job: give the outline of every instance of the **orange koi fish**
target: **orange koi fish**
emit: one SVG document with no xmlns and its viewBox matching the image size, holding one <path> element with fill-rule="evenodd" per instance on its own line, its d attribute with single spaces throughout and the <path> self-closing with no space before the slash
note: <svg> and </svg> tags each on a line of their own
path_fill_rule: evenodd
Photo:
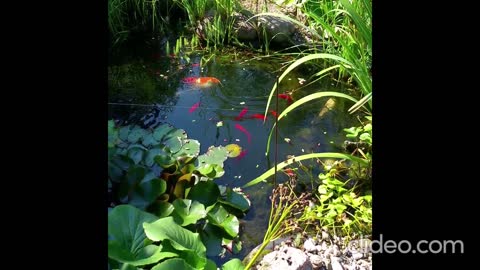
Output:
<svg viewBox="0 0 480 270">
<path fill-rule="evenodd" d="M 251 141 L 251 136 L 249 132 L 242 126 L 240 124 L 236 123 L 235 125 L 235 129 L 236 128 L 245 134 L 246 134 L 249 144 Z"/>
<path fill-rule="evenodd" d="M 236 118 L 235 116 L 235 120 L 239 121 L 240 120 L 241 120 L 244 115 L 248 112 L 248 108 L 246 107 L 242 109 L 242 110 Z"/>
<path fill-rule="evenodd" d="M 192 106 L 189 110 L 189 113 L 192 113 L 193 112 L 199 107 L 200 103 L 201 102 L 198 102 L 193 105 Z"/>
<path fill-rule="evenodd" d="M 220 80 L 214 77 L 188 77 L 181 80 L 185 83 L 190 84 L 194 84 L 198 86 L 210 86 L 211 84 L 215 84 L 219 83 L 221 84 Z"/>
</svg>

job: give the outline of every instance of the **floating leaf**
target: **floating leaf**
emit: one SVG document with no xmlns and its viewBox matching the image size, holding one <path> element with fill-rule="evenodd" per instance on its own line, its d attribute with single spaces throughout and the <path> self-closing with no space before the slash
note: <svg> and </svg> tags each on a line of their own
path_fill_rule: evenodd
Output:
<svg viewBox="0 0 480 270">
<path fill-rule="evenodd" d="M 239 156 L 242 150 L 242 147 L 237 144 L 229 144 L 225 146 L 225 148 L 227 151 L 227 156 L 231 158 L 235 158 L 235 157 Z"/>
<path fill-rule="evenodd" d="M 187 225 L 196 223 L 200 219 L 205 217 L 207 213 L 206 213 L 204 205 L 197 201 L 193 201 L 188 199 L 177 199 L 173 201 L 174 211 L 172 214 L 172 216 L 176 222 L 182 226 L 187 226 Z"/>
<path fill-rule="evenodd" d="M 217 200 L 220 195 L 220 191 L 217 184 L 212 181 L 201 181 L 193 187 L 190 191 L 188 195 L 188 199 L 194 200 L 199 202 L 203 204 L 207 207 L 214 204 Z"/>
<path fill-rule="evenodd" d="M 174 158 L 185 157 L 197 157 L 200 151 L 200 142 L 197 140 L 189 139 L 185 139 L 182 144 L 183 144 L 180 150 L 171 156 Z"/>
<path fill-rule="evenodd" d="M 230 188 L 227 188 L 225 199 L 219 199 L 220 202 L 227 205 L 231 206 L 244 212 L 250 208 L 250 202 L 244 195 L 234 191 Z"/>
<path fill-rule="evenodd" d="M 206 247 L 206 255 L 209 256 L 217 256 L 221 253 L 223 249 L 222 244 L 222 240 L 224 233 L 224 232 L 220 227 L 207 223 L 205 227 L 200 231 L 200 235 L 203 243 Z"/>
<path fill-rule="evenodd" d="M 134 126 L 132 130 L 131 129 L 127 137 L 128 142 L 132 143 L 136 143 L 147 133 L 146 130 L 145 130 L 138 126 Z"/>
<path fill-rule="evenodd" d="M 223 162 L 227 159 L 228 155 L 228 153 L 224 146 L 220 146 L 216 147 L 212 146 L 210 147 L 209 147 L 206 153 L 202 155 L 199 156 L 197 160 L 197 167 L 206 164 L 216 164 L 220 166 L 221 167 L 223 167 Z"/>
<path fill-rule="evenodd" d="M 163 139 L 165 146 L 169 148 L 170 153 L 175 153 L 179 151 L 182 147 L 184 143 L 184 140 L 188 138 L 187 137 L 186 132 L 182 129 L 177 129 L 167 134 Z"/>
<path fill-rule="evenodd" d="M 168 124 L 163 124 L 156 128 L 155 129 L 153 133 L 153 138 L 158 141 L 162 141 L 164 136 L 168 134 L 170 132 L 175 129 L 174 127 Z"/>
<path fill-rule="evenodd" d="M 149 167 L 153 166 L 155 162 L 155 157 L 160 156 L 168 156 L 168 155 L 163 149 L 159 148 L 152 148 L 154 149 L 150 149 L 144 159 L 145 165 Z"/>
<path fill-rule="evenodd" d="M 239 229 L 239 222 L 236 216 L 233 215 L 228 212 L 220 205 L 216 205 L 213 209 L 208 212 L 207 216 L 209 221 L 214 225 L 218 226 L 222 228 L 232 237 L 234 237 L 238 235 Z"/>
</svg>

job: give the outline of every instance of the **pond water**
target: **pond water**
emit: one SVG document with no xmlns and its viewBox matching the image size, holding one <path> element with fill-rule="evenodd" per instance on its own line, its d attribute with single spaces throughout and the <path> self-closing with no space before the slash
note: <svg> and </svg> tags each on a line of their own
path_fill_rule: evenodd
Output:
<svg viewBox="0 0 480 270">
<path fill-rule="evenodd" d="M 137 124 L 144 127 L 154 127 L 166 122 L 185 130 L 190 138 L 198 140 L 201 144 L 200 154 L 205 153 L 209 146 L 227 145 L 234 142 L 245 150 L 243 157 L 226 159 L 224 166 L 225 175 L 215 181 L 219 184 L 234 187 L 240 187 L 263 173 L 274 165 L 274 155 L 273 137 L 269 158 L 265 154 L 268 136 L 274 122 L 273 114 L 269 114 L 264 124 L 263 119 L 251 118 L 252 114 L 263 114 L 269 94 L 277 78 L 283 70 L 279 70 L 286 60 L 279 58 L 274 59 L 237 52 L 227 55 L 205 55 L 195 54 L 187 56 L 167 56 L 147 46 L 141 50 L 132 50 L 127 53 L 120 53 L 110 59 L 109 74 L 109 83 L 108 118 L 117 120 L 120 124 Z M 341 99 L 336 99 L 333 109 L 321 117 L 317 116 L 329 98 L 311 102 L 293 111 L 278 123 L 278 162 L 284 161 L 288 155 L 300 155 L 315 152 L 341 152 L 345 138 L 343 130 L 359 123 L 346 112 L 351 103 L 346 103 Z M 242 258 L 262 241 L 267 226 L 270 207 L 269 197 L 272 189 L 271 183 L 261 183 L 243 190 L 250 196 L 252 207 L 243 220 L 242 233 L 243 247 L 240 254 L 228 255 L 224 258 L 213 258 L 219 265 L 233 257 Z M 291 91 L 293 100 L 297 100 L 302 97 L 317 91 L 346 91 L 327 79 L 307 86 L 308 82 L 308 75 L 293 72 L 280 83 L 279 93 Z M 187 77 L 216 77 L 222 84 L 213 84 L 201 87 L 197 85 L 183 82 Z M 279 113 L 287 107 L 287 100 L 279 99 L 277 111 Z M 251 134 L 250 142 L 245 133 L 238 129 L 238 124 Z M 245 107 L 249 111 L 240 119 L 235 119 Z M 276 181 L 283 181 L 287 179 L 283 173 L 279 173 Z M 313 172 L 313 180 L 317 181 L 318 172 L 315 165 Z M 310 185 L 311 178 L 303 176 L 306 186 Z M 314 161 L 301 162 L 307 166 Z M 217 127 L 218 121 L 222 121 L 223 126 Z M 270 109 L 275 110 L 274 101 Z M 191 108 L 198 103 L 198 109 Z"/>
</svg>

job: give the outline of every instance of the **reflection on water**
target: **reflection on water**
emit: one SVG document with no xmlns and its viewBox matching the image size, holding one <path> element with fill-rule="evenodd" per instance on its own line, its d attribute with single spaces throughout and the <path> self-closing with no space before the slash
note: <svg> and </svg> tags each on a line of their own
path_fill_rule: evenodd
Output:
<svg viewBox="0 0 480 270">
<path fill-rule="evenodd" d="M 280 63 L 263 60 L 237 61 L 227 58 L 214 58 L 206 64 L 201 63 L 201 56 L 191 56 L 189 60 L 155 56 L 133 61 L 120 65 L 109 67 L 109 118 L 117 119 L 121 123 L 138 124 L 144 127 L 155 127 L 162 123 L 167 122 L 186 131 L 189 137 L 198 140 L 201 144 L 200 153 L 204 153 L 210 145 L 226 145 L 232 143 L 240 145 L 245 151 L 243 158 L 228 159 L 225 163 L 225 175 L 216 181 L 220 184 L 234 187 L 238 187 L 257 177 L 273 165 L 273 158 L 267 159 L 265 154 L 267 139 L 274 120 L 270 113 L 265 122 L 258 115 L 263 114 L 269 93 L 276 80 Z M 279 122 L 278 141 L 278 162 L 285 160 L 288 155 L 300 155 L 315 152 L 341 151 L 340 147 L 344 139 L 342 129 L 352 126 L 354 119 L 344 111 L 343 99 L 336 99 L 334 108 L 320 118 L 317 116 L 329 98 L 325 98 L 307 104 L 291 113 Z M 245 190 L 252 202 L 252 207 L 243 221 L 242 231 L 243 251 L 234 257 L 242 258 L 262 240 L 268 221 L 270 203 L 268 198 L 271 191 L 269 184 L 263 183 Z M 293 91 L 292 97 L 294 101 L 308 94 L 318 91 L 343 91 L 332 86 L 330 82 L 317 83 L 302 88 L 302 74 L 291 73 L 280 85 L 280 93 Z M 189 77 L 214 77 L 220 80 L 221 84 L 211 84 L 205 87 L 182 81 Z M 279 98 L 278 114 L 286 108 L 288 100 Z M 278 182 L 286 179 L 283 174 L 278 174 Z M 215 258 L 216 262 L 220 263 L 232 257 L 228 257 L 224 259 Z M 249 141 L 245 131 L 249 133 L 251 137 Z M 304 161 L 304 165 L 308 166 L 310 161 Z M 245 109 L 243 117 L 238 115 Z M 224 125 L 217 126 L 220 120 Z M 273 146 L 269 155 L 273 155 Z M 199 107 L 191 109 L 195 104 Z"/>
</svg>

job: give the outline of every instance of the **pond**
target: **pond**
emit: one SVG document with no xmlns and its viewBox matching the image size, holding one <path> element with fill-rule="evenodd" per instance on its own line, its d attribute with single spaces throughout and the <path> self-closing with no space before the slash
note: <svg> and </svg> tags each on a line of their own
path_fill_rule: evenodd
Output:
<svg viewBox="0 0 480 270">
<path fill-rule="evenodd" d="M 120 124 L 137 124 L 143 127 L 155 127 L 166 122 L 185 130 L 190 138 L 198 140 L 201 144 L 200 154 L 205 153 L 209 146 L 227 145 L 233 143 L 240 145 L 244 151 L 240 157 L 226 160 L 224 165 L 225 175 L 215 181 L 219 184 L 234 187 L 240 187 L 263 173 L 274 165 L 274 138 L 268 156 L 265 155 L 268 137 L 274 121 L 273 115 L 270 111 L 265 123 L 259 115 L 264 113 L 269 94 L 287 59 L 279 57 L 271 58 L 235 51 L 226 55 L 203 55 L 199 54 L 168 56 L 149 46 L 140 49 L 119 53 L 110 58 L 109 80 L 108 118 L 117 120 Z M 300 155 L 315 152 L 341 152 L 345 138 L 343 130 L 359 122 L 346 112 L 350 104 L 341 99 L 330 100 L 325 98 L 309 103 L 293 111 L 279 122 L 278 129 L 277 162 L 285 161 L 288 155 Z M 233 255 L 229 254 L 224 258 L 211 258 L 219 265 L 233 257 L 241 259 L 262 241 L 268 222 L 270 203 L 271 183 L 261 183 L 244 190 L 253 204 L 243 221 L 241 236 L 244 245 L 240 254 Z M 293 101 L 317 91 L 347 91 L 326 78 L 317 83 L 308 85 L 308 75 L 293 71 L 280 84 L 279 93 L 292 92 Z M 202 85 L 188 83 L 189 77 L 215 77 L 221 82 Z M 269 110 L 276 110 L 278 114 L 287 107 L 289 100 L 279 99 L 277 109 L 274 100 Z M 326 104 L 331 110 L 319 117 L 319 113 Z M 311 185 L 312 178 L 304 176 L 304 181 L 306 186 Z M 276 181 L 283 181 L 288 178 L 280 172 Z M 313 169 L 313 181 L 318 181 L 318 172 Z M 314 161 L 301 162 L 307 166 Z M 243 110 L 244 115 L 239 117 Z"/>
</svg>

